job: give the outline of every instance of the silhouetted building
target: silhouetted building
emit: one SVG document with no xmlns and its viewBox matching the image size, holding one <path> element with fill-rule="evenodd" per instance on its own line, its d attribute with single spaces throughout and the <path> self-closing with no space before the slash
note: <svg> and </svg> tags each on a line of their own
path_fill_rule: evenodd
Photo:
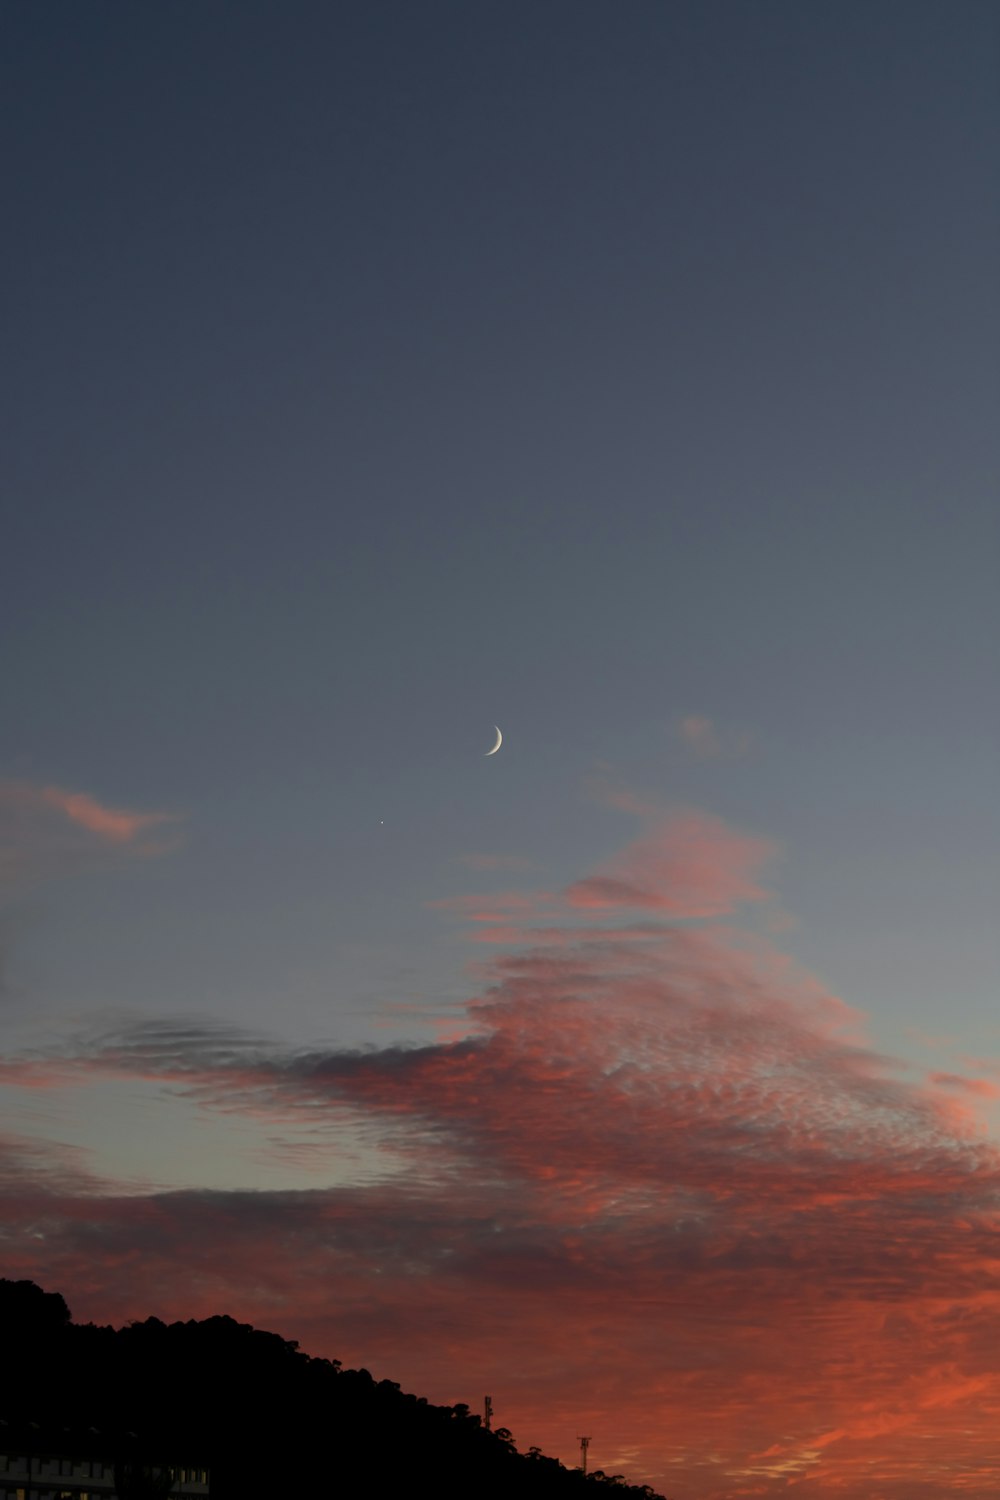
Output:
<svg viewBox="0 0 1000 1500">
<path fill-rule="evenodd" d="M 206 1500 L 210 1493 L 209 1470 L 200 1466 L 148 1461 L 134 1433 L 110 1434 L 91 1428 L 54 1429 L 33 1423 L 9 1424 L 0 1420 L 0 1500 L 130 1500 L 130 1492 L 137 1495 L 166 1494 L 168 1474 L 170 1500 Z M 119 1479 L 124 1493 L 119 1494 Z"/>
</svg>

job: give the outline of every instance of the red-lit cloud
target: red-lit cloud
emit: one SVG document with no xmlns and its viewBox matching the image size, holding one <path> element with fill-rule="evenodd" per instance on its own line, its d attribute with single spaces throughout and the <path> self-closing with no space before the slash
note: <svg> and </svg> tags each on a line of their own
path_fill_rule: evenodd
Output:
<svg viewBox="0 0 1000 1500">
<path fill-rule="evenodd" d="M 78 1085 L 111 1075 L 156 1080 L 204 1111 L 207 1142 L 213 1110 L 236 1111 L 268 1120 L 276 1150 L 293 1121 L 366 1131 L 386 1171 L 314 1192 L 113 1194 L 64 1160 L 48 1182 L 12 1143 L 0 1209 L 9 1275 L 32 1275 L 67 1295 L 78 1317 L 189 1316 L 224 1310 L 300 1339 L 305 1348 L 366 1365 L 438 1400 L 477 1400 L 486 1389 L 517 1438 L 572 1458 L 576 1431 L 593 1432 L 592 1461 L 688 1500 L 780 1494 L 797 1482 L 848 1500 L 928 1500 L 953 1492 L 983 1500 L 1000 1487 L 998 1339 L 1000 1335 L 1000 1153 L 954 1105 L 959 1086 L 946 1074 L 921 1087 L 866 1042 L 862 1018 L 765 939 L 720 919 L 768 897 L 758 878 L 771 847 L 703 816 L 658 819 L 628 850 L 563 891 L 506 898 L 509 921 L 488 931 L 516 942 L 489 962 L 463 1037 L 426 1046 L 289 1052 L 263 1039 L 170 1020 L 95 1034 L 58 1057 L 9 1059 L 6 1078 L 56 1087 L 68 1072 Z"/>
</svg>

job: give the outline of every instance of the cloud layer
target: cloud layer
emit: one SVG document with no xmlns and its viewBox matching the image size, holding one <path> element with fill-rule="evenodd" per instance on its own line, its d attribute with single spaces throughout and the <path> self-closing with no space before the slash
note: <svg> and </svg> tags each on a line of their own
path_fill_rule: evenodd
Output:
<svg viewBox="0 0 1000 1500">
<path fill-rule="evenodd" d="M 58 1057 L 8 1059 L 7 1080 L 56 1087 L 118 1077 L 154 1079 L 206 1114 L 229 1110 L 269 1119 L 276 1134 L 309 1121 L 324 1131 L 364 1130 L 386 1169 L 313 1192 L 118 1194 L 65 1152 L 43 1174 L 23 1143 L 8 1142 L 2 1204 L 5 1274 L 33 1275 L 67 1295 L 78 1317 L 183 1316 L 226 1309 L 437 1398 L 477 1402 L 485 1389 L 521 1444 L 537 1443 L 572 1460 L 576 1431 L 593 1432 L 592 1459 L 689 1500 L 776 1494 L 807 1478 L 814 1492 L 864 1500 L 995 1495 L 1000 1477 L 995 1435 L 1000 1398 L 995 1355 L 1000 1327 L 1000 1157 L 968 1112 L 978 1092 L 949 1073 L 918 1088 L 866 1044 L 861 1018 L 767 941 L 732 921 L 741 904 L 766 901 L 767 843 L 691 813 L 657 820 L 622 854 L 562 890 L 459 903 L 504 950 L 486 964 L 464 1036 L 428 1046 L 292 1053 L 262 1039 L 169 1021 L 95 1034 Z"/>
</svg>

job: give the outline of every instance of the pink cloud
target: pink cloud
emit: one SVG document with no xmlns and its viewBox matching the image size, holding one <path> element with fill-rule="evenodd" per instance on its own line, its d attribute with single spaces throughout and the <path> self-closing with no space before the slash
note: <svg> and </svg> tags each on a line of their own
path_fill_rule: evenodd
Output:
<svg viewBox="0 0 1000 1500">
<path fill-rule="evenodd" d="M 928 1076 L 929 1081 L 935 1085 L 989 1099 L 1000 1099 L 1000 1086 L 987 1080 L 945 1072 L 931 1072 Z"/>
<path fill-rule="evenodd" d="M 622 854 L 593 875 L 570 886 L 565 895 L 571 907 L 597 909 L 620 907 L 658 910 L 679 918 L 706 918 L 730 912 L 739 904 L 766 900 L 770 893 L 756 883 L 755 874 L 774 857 L 775 847 L 766 840 L 734 832 L 717 820 L 692 813 L 662 819 L 652 834 L 631 844 Z"/>
<path fill-rule="evenodd" d="M 0 889 L 14 889 L 82 868 L 112 854 L 146 857 L 165 853 L 176 846 L 176 835 L 150 838 L 152 831 L 178 822 L 176 816 L 165 812 L 137 812 L 105 805 L 87 793 L 70 791 L 56 786 L 9 780 L 0 782 Z"/>
<path fill-rule="evenodd" d="M 760 885 L 755 876 L 776 856 L 776 847 L 765 839 L 732 830 L 718 820 L 696 812 L 649 816 L 651 831 L 583 879 L 558 892 L 541 890 L 496 892 L 483 896 L 468 894 L 427 903 L 479 923 L 508 924 L 582 912 L 655 911 L 676 920 L 698 920 L 728 914 L 744 903 L 771 902 L 773 893 Z"/>
<path fill-rule="evenodd" d="M 36 795 L 41 802 L 61 812 L 75 824 L 91 833 L 115 843 L 130 843 L 142 831 L 172 820 L 168 813 L 140 813 L 111 808 L 103 805 L 87 793 L 73 793 L 54 786 L 38 788 Z"/>
</svg>

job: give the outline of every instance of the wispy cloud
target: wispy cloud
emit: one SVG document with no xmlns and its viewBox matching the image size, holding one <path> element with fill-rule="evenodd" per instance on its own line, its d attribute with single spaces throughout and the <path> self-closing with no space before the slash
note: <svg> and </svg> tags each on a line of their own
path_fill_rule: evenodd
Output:
<svg viewBox="0 0 1000 1500">
<path fill-rule="evenodd" d="M 479 871 L 501 870 L 506 871 L 519 871 L 533 868 L 533 861 L 523 856 L 511 854 L 485 853 L 468 853 L 457 856 L 457 861 L 468 868 Z"/>
<path fill-rule="evenodd" d="M 594 1431 L 594 1462 L 627 1451 L 630 1473 L 695 1500 L 782 1493 L 794 1481 L 852 1500 L 934 1500 L 953 1491 L 982 1500 L 1000 1485 L 994 1434 L 1000 1396 L 995 1350 L 1000 1331 L 1000 1152 L 955 1105 L 951 1074 L 917 1085 L 866 1040 L 864 1019 L 765 938 L 737 928 L 731 914 L 767 896 L 758 880 L 771 846 L 698 814 L 654 821 L 639 840 L 562 892 L 523 895 L 514 946 L 490 960 L 462 1037 L 425 1046 L 290 1051 L 262 1037 L 179 1022 L 110 1027 L 61 1053 L 58 1065 L 97 1087 L 107 1074 L 157 1080 L 206 1113 L 234 1110 L 274 1121 L 274 1152 L 283 1152 L 282 1120 L 312 1121 L 318 1131 L 363 1123 L 387 1170 L 310 1193 L 99 1195 L 10 1166 L 1 1208 L 8 1274 L 33 1274 L 66 1291 L 81 1316 L 187 1315 L 223 1309 L 277 1327 L 313 1350 L 368 1365 L 438 1399 L 469 1399 L 488 1388 L 518 1438 L 571 1456 L 576 1431 Z M 7 1080 L 45 1078 L 41 1058 L 9 1060 Z"/>
<path fill-rule="evenodd" d="M 134 842 L 138 836 L 150 828 L 174 821 L 169 814 L 159 812 L 149 813 L 132 812 L 103 805 L 89 794 L 69 791 L 55 786 L 43 786 L 36 790 L 22 788 L 22 795 L 35 796 L 39 802 L 62 813 L 74 824 L 101 838 L 117 844 Z"/>
<path fill-rule="evenodd" d="M 665 911 L 676 918 L 702 918 L 730 913 L 742 903 L 762 901 L 769 895 L 754 879 L 757 871 L 774 857 L 775 849 L 768 841 L 731 831 L 718 820 L 690 813 L 661 819 L 648 836 L 631 844 L 628 849 L 598 872 L 570 886 L 565 894 L 570 906 L 596 909 L 625 908 Z"/>
<path fill-rule="evenodd" d="M 718 820 L 697 812 L 655 813 L 642 809 L 650 831 L 586 877 L 557 892 L 541 890 L 495 892 L 485 895 L 466 894 L 429 903 L 477 922 L 497 922 L 547 920 L 584 911 L 613 918 L 625 912 L 647 911 L 692 920 L 731 914 L 742 904 L 770 901 L 774 894 L 758 883 L 757 876 L 776 857 L 777 849 L 770 841 L 731 829 Z"/>
<path fill-rule="evenodd" d="M 709 717 L 698 714 L 689 714 L 680 719 L 677 726 L 677 736 L 697 758 L 708 760 L 728 760 L 742 758 L 753 749 L 753 738 L 747 731 L 723 730 Z"/>
<path fill-rule="evenodd" d="M 928 1076 L 930 1082 L 939 1086 L 989 1099 L 1000 1099 L 1000 1085 L 984 1079 L 946 1072 L 931 1072 Z"/>
<path fill-rule="evenodd" d="M 114 854 L 145 858 L 167 852 L 177 845 L 178 816 L 165 812 L 139 812 L 106 805 L 90 794 L 52 785 L 0 779 L 0 890 L 10 890 L 35 881 L 79 869 Z"/>
</svg>

